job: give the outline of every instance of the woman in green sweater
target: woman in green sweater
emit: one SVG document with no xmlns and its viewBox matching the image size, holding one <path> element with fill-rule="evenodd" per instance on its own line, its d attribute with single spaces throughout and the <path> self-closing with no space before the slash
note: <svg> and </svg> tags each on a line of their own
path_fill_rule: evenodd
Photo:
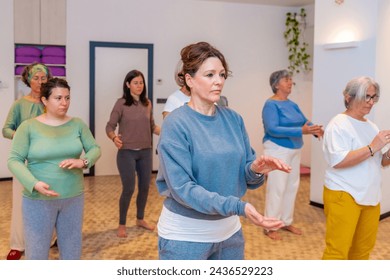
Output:
<svg viewBox="0 0 390 280">
<path fill-rule="evenodd" d="M 81 119 L 68 116 L 67 112 L 70 104 L 70 88 L 66 81 L 55 77 L 42 86 L 41 91 L 42 95 L 41 99 L 46 109 L 46 113 L 22 123 L 15 134 L 10 155 L 8 161 L 8 166 L 10 170 L 24 186 L 23 195 L 23 220 L 25 229 L 26 253 L 26 259 L 48 259 L 51 239 L 54 230 L 56 228 L 60 259 L 81 259 L 81 253 L 82 227 L 84 199 L 83 168 L 89 168 L 97 161 L 101 153 L 100 149 L 87 126 Z M 80 157 L 83 151 L 85 152 L 83 158 Z"/>
<path fill-rule="evenodd" d="M 34 63 L 25 67 L 20 78 L 31 90 L 29 94 L 15 101 L 10 109 L 2 130 L 2 133 L 5 138 L 12 140 L 15 132 L 22 122 L 28 119 L 36 117 L 44 113 L 44 107 L 40 99 L 41 95 L 40 89 L 42 84 L 52 77 L 49 68 L 40 63 Z M 11 249 L 7 256 L 7 260 L 19 260 L 21 257 L 25 249 L 24 233 L 22 215 L 22 194 L 23 186 L 14 176 L 12 188 L 13 192 L 10 237 L 10 247 Z"/>
</svg>

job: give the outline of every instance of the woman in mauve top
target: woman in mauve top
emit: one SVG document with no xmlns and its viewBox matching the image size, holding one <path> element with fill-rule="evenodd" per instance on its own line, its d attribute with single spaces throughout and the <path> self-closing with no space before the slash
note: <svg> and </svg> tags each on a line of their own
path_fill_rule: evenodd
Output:
<svg viewBox="0 0 390 280">
<path fill-rule="evenodd" d="M 152 171 L 152 134 L 160 135 L 160 127 L 154 123 L 152 108 L 152 103 L 147 97 L 147 90 L 143 73 L 137 70 L 132 70 L 126 76 L 123 83 L 123 94 L 122 98 L 118 99 L 113 108 L 108 122 L 106 126 L 106 134 L 113 142 L 118 149 L 117 158 L 117 165 L 120 175 L 122 183 L 122 190 L 119 202 L 119 223 L 117 236 L 123 238 L 127 237 L 126 229 L 127 215 L 131 199 L 135 189 L 136 174 L 138 181 L 138 192 L 136 202 L 137 211 L 136 214 L 136 225 L 145 229 L 153 231 L 155 226 L 145 221 L 144 217 Z M 118 133 L 115 132 L 118 126 Z"/>
</svg>

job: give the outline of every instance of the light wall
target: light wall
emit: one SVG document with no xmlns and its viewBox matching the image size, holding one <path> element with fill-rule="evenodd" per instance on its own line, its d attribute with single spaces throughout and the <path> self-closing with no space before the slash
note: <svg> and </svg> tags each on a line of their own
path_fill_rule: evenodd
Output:
<svg viewBox="0 0 390 280">
<path fill-rule="evenodd" d="M 381 129 L 390 129 L 390 112 L 389 108 L 390 102 L 390 81 L 389 77 L 390 69 L 390 36 L 389 38 L 390 30 L 390 1 L 386 0 L 379 0 L 378 3 L 377 26 L 377 43 L 376 50 L 377 54 L 376 59 L 376 78 L 381 87 L 381 96 L 375 112 L 375 122 L 379 127 Z M 390 168 L 388 167 L 382 171 L 382 192 L 383 198 L 381 204 L 382 213 L 390 211 Z M 366 175 L 370 177 L 370 174 Z"/>
<path fill-rule="evenodd" d="M 298 104 L 300 108 L 308 119 L 312 121 L 312 100 L 313 94 L 312 87 L 313 71 L 306 72 L 301 72 L 295 75 L 294 78 L 295 85 L 293 89 L 292 94 L 288 97 Z M 313 64 L 313 53 L 314 31 L 314 5 L 304 6 L 307 14 L 306 23 L 306 28 L 304 34 L 304 39 L 308 44 L 308 53 L 312 57 L 309 59 L 311 67 Z M 304 145 L 302 149 L 301 158 L 301 164 L 310 167 L 311 165 L 311 141 L 314 137 L 311 135 L 303 135 Z"/>
<path fill-rule="evenodd" d="M 258 153 L 262 153 L 262 144 L 263 130 L 261 118 L 261 110 L 266 99 L 272 94 L 268 81 L 271 72 L 288 67 L 287 52 L 283 36 L 285 13 L 299 8 L 276 7 L 257 5 L 188 0 L 117 0 L 111 1 L 67 0 L 67 78 L 72 88 L 72 102 L 69 113 L 82 118 L 87 124 L 89 119 L 89 41 L 141 43 L 154 43 L 154 80 L 161 79 L 163 84 L 158 85 L 154 81 L 154 98 L 167 98 L 177 87 L 173 78 L 173 73 L 181 48 L 190 43 L 201 41 L 208 41 L 223 52 L 233 73 L 233 77 L 227 80 L 223 94 L 228 97 L 230 107 L 237 111 L 243 116 L 253 147 Z M 12 31 L 13 21 L 12 0 L 3 0 L 0 9 L 0 21 L 8 21 L 1 28 L 7 27 L 0 43 L 0 54 L 5 53 L 6 65 L 1 58 L 0 81 L 4 77 L 11 85 L 13 81 L 13 38 Z M 306 115 L 311 117 L 311 74 L 296 78 L 297 85 L 291 98 L 297 98 Z M 13 101 L 14 89 L 12 86 L 5 90 L 1 90 L 1 123 Z M 9 140 L 0 139 L 1 146 L 0 171 L 0 178 L 11 176 L 6 167 L 6 156 L 9 152 Z M 161 112 L 164 105 L 154 103 L 155 119 L 158 124 L 162 123 Z M 310 151 L 305 150 L 303 158 L 310 159 Z M 107 75 L 110 75 L 110 69 L 116 65 L 107 65 Z M 113 93 L 113 98 L 117 98 L 122 93 Z M 305 164 L 310 164 L 308 159 Z"/>
<path fill-rule="evenodd" d="M 390 2 L 383 0 L 356 0 L 354 1 L 344 1 L 343 5 L 338 5 L 332 1 L 316 1 L 315 10 L 314 62 L 313 83 L 313 121 L 326 125 L 332 117 L 341 112 L 345 111 L 342 92 L 347 82 L 357 76 L 370 76 L 375 78 L 381 85 L 382 96 L 380 101 L 368 117 L 376 123 L 380 129 L 389 129 L 389 112 L 388 108 L 389 98 L 386 94 L 390 88 L 387 75 L 389 71 L 389 56 L 388 51 L 390 26 L 388 18 Z M 326 164 L 323 158 L 322 147 L 322 142 L 312 141 L 311 165 L 312 169 L 310 198 L 312 202 L 323 204 L 322 194 Z M 352 39 L 358 41 L 359 45 L 355 48 L 325 49 L 324 44 L 335 43 L 339 33 L 344 30 L 350 30 L 355 35 Z M 389 169 L 384 174 L 383 196 L 381 213 L 389 212 L 390 208 L 390 198 L 387 183 L 390 176 Z M 361 176 L 370 176 L 370 174 L 361 174 Z"/>
<path fill-rule="evenodd" d="M 0 3 L 0 73 L 0 79 L 1 83 L 0 88 L 0 121 L 1 127 L 3 127 L 4 121 L 8 113 L 9 108 L 14 100 L 14 54 L 13 15 L 13 0 L 2 0 Z M 2 137 L 2 134 L 0 137 L 0 178 L 10 176 L 10 172 L 8 170 L 6 165 L 7 161 L 8 152 L 10 148 L 11 141 Z"/>
</svg>

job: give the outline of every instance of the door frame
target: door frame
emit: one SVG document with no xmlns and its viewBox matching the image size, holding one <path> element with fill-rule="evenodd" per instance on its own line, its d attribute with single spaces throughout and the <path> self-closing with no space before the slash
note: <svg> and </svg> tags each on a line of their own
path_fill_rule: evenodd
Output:
<svg viewBox="0 0 390 280">
<path fill-rule="evenodd" d="M 153 53 L 154 49 L 153 44 L 143 43 L 135 43 L 113 42 L 90 41 L 89 46 L 90 57 L 89 58 L 90 63 L 89 67 L 90 79 L 89 104 L 89 126 L 93 136 L 95 136 L 95 66 L 96 48 L 102 47 L 103 48 L 120 48 L 143 49 L 147 50 L 148 63 L 147 61 L 148 71 L 147 75 L 148 79 L 147 85 L 148 89 L 148 97 L 153 103 Z M 89 175 L 94 176 L 95 172 L 93 165 L 89 170 Z"/>
</svg>

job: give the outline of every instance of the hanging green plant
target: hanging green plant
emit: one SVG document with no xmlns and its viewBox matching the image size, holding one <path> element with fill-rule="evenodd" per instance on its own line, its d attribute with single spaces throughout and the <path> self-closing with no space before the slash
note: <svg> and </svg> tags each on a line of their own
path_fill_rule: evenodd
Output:
<svg viewBox="0 0 390 280">
<path fill-rule="evenodd" d="M 284 33 L 284 36 L 288 50 L 288 55 L 289 63 L 288 70 L 293 74 L 298 73 L 302 70 L 307 71 L 311 70 L 309 63 L 310 56 L 307 52 L 308 43 L 304 42 L 303 34 L 306 27 L 306 12 L 304 8 L 302 8 L 299 13 L 294 13 L 288 12 L 286 15 L 286 19 L 285 23 L 286 29 Z"/>
</svg>

